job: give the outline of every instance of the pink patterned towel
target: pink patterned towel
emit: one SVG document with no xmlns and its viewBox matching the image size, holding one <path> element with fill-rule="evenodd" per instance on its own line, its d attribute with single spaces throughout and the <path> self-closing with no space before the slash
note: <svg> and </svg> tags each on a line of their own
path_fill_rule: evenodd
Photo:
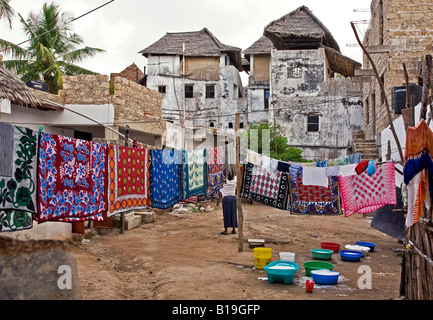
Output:
<svg viewBox="0 0 433 320">
<path fill-rule="evenodd" d="M 365 214 L 376 210 L 388 204 L 396 205 L 397 203 L 395 180 L 394 162 L 389 162 L 377 166 L 375 174 L 368 176 L 367 171 L 365 171 L 361 174 L 344 177 L 339 177 L 341 191 L 342 205 L 345 212 L 345 216 L 347 217 L 355 213 Z"/>
</svg>

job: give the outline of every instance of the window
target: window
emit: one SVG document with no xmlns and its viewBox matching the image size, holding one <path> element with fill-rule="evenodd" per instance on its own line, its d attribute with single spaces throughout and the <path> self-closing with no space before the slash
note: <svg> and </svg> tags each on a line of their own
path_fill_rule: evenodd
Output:
<svg viewBox="0 0 433 320">
<path fill-rule="evenodd" d="M 269 109 L 269 104 L 270 90 L 266 89 L 264 91 L 264 109 L 267 110 Z"/>
<path fill-rule="evenodd" d="M 210 127 L 215 127 L 214 122 L 210 122 L 210 126 L 209 124 Z"/>
<path fill-rule="evenodd" d="M 231 122 L 229 122 L 228 127 L 229 129 L 233 129 L 233 123 Z"/>
<path fill-rule="evenodd" d="M 309 115 L 308 118 L 308 132 L 319 132 L 319 115 Z"/>
<path fill-rule="evenodd" d="M 158 92 L 164 94 L 166 93 L 166 87 L 167 86 L 161 85 L 159 86 L 158 87 Z"/>
<path fill-rule="evenodd" d="M 185 98 L 193 98 L 193 85 L 185 85 Z"/>
<path fill-rule="evenodd" d="M 215 98 L 215 85 L 206 85 L 206 98 Z"/>
</svg>

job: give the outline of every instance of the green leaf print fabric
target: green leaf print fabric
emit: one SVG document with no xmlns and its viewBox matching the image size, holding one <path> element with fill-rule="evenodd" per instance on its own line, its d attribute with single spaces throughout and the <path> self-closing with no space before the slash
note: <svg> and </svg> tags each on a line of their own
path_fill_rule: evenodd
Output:
<svg viewBox="0 0 433 320">
<path fill-rule="evenodd" d="M 0 123 L 0 149 L 2 152 L 2 157 L 0 157 L 0 232 L 6 232 L 24 230 L 32 227 L 32 214 L 36 212 L 36 185 L 37 163 L 38 133 L 30 129 L 24 128 L 3 123 Z"/>
<path fill-rule="evenodd" d="M 187 151 L 183 150 L 183 199 L 187 199 L 193 196 L 206 195 L 207 190 L 206 189 L 206 150 L 195 150 Z"/>
</svg>

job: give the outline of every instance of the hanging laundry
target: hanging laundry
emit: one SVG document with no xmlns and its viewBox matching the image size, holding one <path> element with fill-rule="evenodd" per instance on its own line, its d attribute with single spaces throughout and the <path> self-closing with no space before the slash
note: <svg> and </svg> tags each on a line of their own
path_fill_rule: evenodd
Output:
<svg viewBox="0 0 433 320">
<path fill-rule="evenodd" d="M 246 199 L 264 204 L 276 208 L 284 210 L 286 208 L 288 199 L 288 179 L 287 174 L 278 171 L 275 173 L 264 170 L 261 166 L 257 166 L 251 163 L 245 165 L 241 196 Z"/>
<path fill-rule="evenodd" d="M 282 172 L 288 173 L 289 172 L 290 164 L 289 162 L 282 161 L 278 161 L 277 171 Z"/>
<path fill-rule="evenodd" d="M 254 164 L 258 166 L 261 166 L 261 160 L 262 155 L 254 151 L 248 149 L 247 151 L 247 155 L 246 162 Z"/>
<path fill-rule="evenodd" d="M 382 164 L 376 166 L 376 171 L 373 175 L 369 176 L 366 171 L 359 175 L 355 175 L 344 177 L 339 177 L 341 189 L 342 205 L 346 217 L 356 213 L 366 214 L 374 211 L 388 204 L 395 205 L 397 204 L 395 181 L 394 161 Z"/>
<path fill-rule="evenodd" d="M 338 177 L 328 177 L 328 183 L 329 187 L 305 185 L 303 183 L 303 172 L 304 168 L 301 166 L 292 165 L 289 172 L 290 192 L 290 197 L 291 201 L 286 209 L 295 214 L 333 215 L 336 214 L 341 214 L 340 199 Z"/>
<path fill-rule="evenodd" d="M 187 151 L 185 150 L 182 152 L 183 156 L 183 199 L 187 199 L 192 196 L 206 195 L 206 150 L 193 150 Z"/>
<path fill-rule="evenodd" d="M 32 228 L 33 224 L 32 214 L 36 214 L 37 192 L 36 188 L 37 182 L 37 161 L 38 139 L 38 132 L 29 129 L 2 123 L 0 123 L 0 148 L 1 152 L 0 163 L 0 232 L 18 231 Z"/>
<path fill-rule="evenodd" d="M 181 172 L 182 168 L 181 155 L 181 151 L 173 150 L 159 150 L 151 149 L 150 154 L 151 164 L 149 173 L 151 201 L 151 205 L 153 208 L 166 209 L 172 206 L 182 200 L 182 177 Z"/>
<path fill-rule="evenodd" d="M 366 169 L 367 171 L 367 169 L 369 162 L 367 161 L 362 161 L 356 166 L 355 170 L 358 175 L 362 174 Z"/>
<path fill-rule="evenodd" d="M 433 162 L 430 153 L 433 147 L 433 132 L 429 127 L 425 120 L 421 120 L 416 127 L 409 127 L 406 134 L 405 161 L 403 170 L 404 184 L 407 185 L 407 194 L 408 210 L 406 218 L 406 227 L 412 226 L 415 223 L 419 222 L 419 219 L 423 212 L 423 205 L 430 207 L 430 197 L 433 193 L 433 181 L 432 177 L 433 171 Z"/>
<path fill-rule="evenodd" d="M 422 171 L 415 175 L 413 179 L 409 182 L 408 187 L 408 210 L 405 223 L 406 227 L 410 227 L 415 223 L 419 222 L 420 218 L 423 214 L 424 206 L 425 206 L 427 210 L 430 210 L 431 202 L 429 189 L 428 176 L 428 172 L 425 168 Z"/>
<path fill-rule="evenodd" d="M 347 176 L 356 175 L 356 168 L 357 164 L 348 164 L 350 165 L 345 165 L 339 166 L 339 176 L 345 177 Z"/>
<path fill-rule="evenodd" d="M 209 148 L 206 150 L 207 164 L 207 192 L 206 196 L 200 196 L 199 202 L 213 201 L 211 200 L 219 199 L 219 191 L 223 186 L 226 181 L 226 175 L 225 152 L 225 146 L 220 146 L 215 148 Z"/>
<path fill-rule="evenodd" d="M 83 140 L 46 133 L 41 133 L 40 139 L 38 175 L 39 197 L 39 210 L 36 220 L 40 223 L 47 221 L 58 221 L 71 222 L 90 220 L 103 220 L 102 213 L 107 210 L 106 187 L 107 181 L 107 145 Z"/>
<path fill-rule="evenodd" d="M 107 217 L 126 211 L 144 209 L 150 206 L 149 169 L 148 150 L 145 149 L 111 145 L 108 148 L 108 196 L 108 208 Z"/>
<path fill-rule="evenodd" d="M 343 157 L 325 160 L 316 162 L 316 167 L 326 167 L 346 165 L 353 164 L 358 164 L 361 160 L 361 154 L 359 153 L 355 153 L 357 154 L 352 154 L 347 156 L 343 156 Z"/>
<path fill-rule="evenodd" d="M 311 167 L 303 167 L 303 182 L 302 180 L 303 185 L 320 186 L 328 188 L 329 184 L 329 182 L 327 174 L 327 168 Z"/>
</svg>

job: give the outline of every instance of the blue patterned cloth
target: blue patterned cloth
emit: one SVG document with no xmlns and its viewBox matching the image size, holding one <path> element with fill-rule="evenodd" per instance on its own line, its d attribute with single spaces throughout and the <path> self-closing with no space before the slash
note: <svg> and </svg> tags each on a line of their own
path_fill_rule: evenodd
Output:
<svg viewBox="0 0 433 320">
<path fill-rule="evenodd" d="M 183 199 L 187 199 L 193 196 L 200 196 L 207 195 L 206 179 L 206 150 L 204 149 L 202 150 L 192 150 L 188 151 L 184 150 L 182 154 L 183 154 L 182 162 L 183 164 Z"/>
<path fill-rule="evenodd" d="M 174 150 L 151 150 L 150 153 L 151 160 L 150 173 L 150 181 L 151 205 L 153 208 L 166 209 L 172 206 L 182 200 L 181 171 L 181 155 L 180 151 Z"/>
</svg>

